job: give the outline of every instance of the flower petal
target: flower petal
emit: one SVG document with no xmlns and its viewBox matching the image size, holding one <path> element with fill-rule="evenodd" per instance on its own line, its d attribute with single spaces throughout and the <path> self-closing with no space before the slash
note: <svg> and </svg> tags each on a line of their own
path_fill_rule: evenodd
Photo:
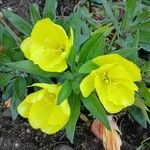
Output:
<svg viewBox="0 0 150 150">
<path fill-rule="evenodd" d="M 48 118 L 49 122 L 49 127 L 45 128 L 42 128 L 42 131 L 48 133 L 46 134 L 51 134 L 55 133 L 64 127 L 67 122 L 68 122 L 70 114 L 70 108 L 68 103 L 67 100 L 65 100 L 59 105 L 55 105 L 52 110 Z"/>
<path fill-rule="evenodd" d="M 67 64 L 65 59 L 63 60 L 59 63 L 55 65 L 50 68 L 49 67 L 49 71 L 54 72 L 61 72 L 67 69 Z"/>
<path fill-rule="evenodd" d="M 89 75 L 84 78 L 80 84 L 80 89 L 84 97 L 88 97 L 90 93 L 94 90 L 95 86 L 94 88 L 95 84 L 94 85 L 95 78 L 93 73 L 90 73 Z"/>
<path fill-rule="evenodd" d="M 58 85 L 54 84 L 38 83 L 35 83 L 31 86 L 35 86 L 45 89 L 50 93 L 52 93 L 57 94 L 58 92 L 57 93 L 58 89 Z"/>
<path fill-rule="evenodd" d="M 49 126 L 48 118 L 50 114 L 52 109 L 53 109 L 53 106 L 51 102 L 51 99 L 47 99 L 45 96 L 41 101 L 38 101 L 32 105 L 30 110 L 28 118 L 29 122 L 33 128 L 38 129 L 38 128 L 42 128 L 46 126 L 46 127 Z"/>
<path fill-rule="evenodd" d="M 41 101 L 43 98 L 46 91 L 43 89 L 41 90 L 40 90 L 36 92 L 30 94 L 26 97 L 24 101 L 27 101 L 29 103 L 36 103 L 37 101 Z"/>
<path fill-rule="evenodd" d="M 20 47 L 26 58 L 30 59 L 31 51 L 30 49 L 32 44 L 32 40 L 31 37 L 26 38 L 21 44 Z"/>
<path fill-rule="evenodd" d="M 60 51 L 52 49 L 54 50 L 45 50 L 44 47 L 37 44 L 35 46 L 35 44 L 31 46 L 31 56 L 30 58 L 34 63 L 39 65 L 39 67 L 46 71 L 51 71 L 51 67 L 55 66 L 56 65 L 61 63 L 66 57 L 66 53 L 64 51 L 63 53 Z"/>
<path fill-rule="evenodd" d="M 45 45 L 49 45 L 52 48 L 57 48 L 55 49 L 59 48 L 60 44 L 65 50 L 67 43 L 68 45 L 68 38 L 66 34 L 66 33 L 62 27 L 54 23 L 48 18 L 44 19 L 43 19 L 39 21 L 35 24 L 34 28 L 31 34 L 32 37 L 35 42 L 40 43 L 43 45 L 44 42 Z"/>
<path fill-rule="evenodd" d="M 95 76 L 95 85 L 96 91 L 98 95 L 99 99 L 103 105 L 106 110 L 110 113 L 116 113 L 120 111 L 124 108 L 124 106 L 118 103 L 118 105 L 114 104 L 113 101 L 115 99 L 111 99 L 110 97 L 110 93 L 108 87 L 102 82 L 103 81 L 99 79 L 99 76 Z"/>
<path fill-rule="evenodd" d="M 116 105 L 123 105 L 125 107 L 129 106 L 133 104 L 134 104 L 135 99 L 134 98 L 134 91 L 132 90 L 130 90 L 124 86 L 120 84 L 116 84 L 118 85 L 115 85 L 108 89 L 109 93 L 109 97 L 108 97 L 111 101 L 113 103 Z"/>
<path fill-rule="evenodd" d="M 92 61 L 98 65 L 100 66 L 108 64 L 115 63 L 123 59 L 120 55 L 116 54 L 109 54 L 105 55 L 99 56 L 93 59 Z"/>
<path fill-rule="evenodd" d="M 25 118 L 27 118 L 29 114 L 30 109 L 32 104 L 30 103 L 26 100 L 22 101 L 17 107 L 17 110 L 20 115 Z"/>
<path fill-rule="evenodd" d="M 93 59 L 92 61 L 98 65 L 100 66 L 105 65 L 111 63 L 117 63 L 121 65 L 122 65 L 122 68 L 123 66 L 128 73 L 129 73 L 132 78 L 133 81 L 140 81 L 141 79 L 141 75 L 140 70 L 133 62 L 129 61 L 121 56 L 117 54 L 109 54 L 107 55 L 99 56 Z"/>
</svg>

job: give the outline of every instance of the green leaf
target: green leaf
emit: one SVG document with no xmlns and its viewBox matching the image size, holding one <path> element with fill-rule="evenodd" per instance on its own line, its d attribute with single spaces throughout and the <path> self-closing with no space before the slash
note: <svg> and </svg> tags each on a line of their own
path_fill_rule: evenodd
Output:
<svg viewBox="0 0 150 150">
<path fill-rule="evenodd" d="M 8 32 L 8 35 L 9 33 L 14 40 L 15 40 L 16 44 L 20 43 L 20 38 L 18 38 L 18 36 L 11 30 L 9 26 L 4 23 L 3 22 L 4 26 L 3 27 L 0 23 L 0 44 L 2 42 L 2 38 L 3 32 Z"/>
<path fill-rule="evenodd" d="M 150 45 L 150 30 L 141 30 L 140 33 L 140 42 L 147 43 L 149 43 Z"/>
<path fill-rule="evenodd" d="M 70 118 L 66 126 L 66 131 L 67 137 L 71 142 L 72 144 L 73 142 L 74 135 L 75 131 L 75 128 L 78 118 L 80 114 L 80 110 L 81 104 L 79 96 L 75 94 L 73 94 L 69 97 L 68 101 L 69 101 L 71 113 Z"/>
<path fill-rule="evenodd" d="M 98 4 L 102 4 L 102 0 L 91 0 L 95 3 Z"/>
<path fill-rule="evenodd" d="M 13 93 L 11 99 L 11 106 L 10 108 L 12 116 L 12 118 L 14 121 L 17 117 L 18 116 L 17 107 L 21 101 L 24 97 L 26 92 L 26 87 L 27 87 L 25 79 L 21 77 L 20 77 L 16 79 L 13 86 Z"/>
<path fill-rule="evenodd" d="M 43 77 L 35 75 L 31 76 L 38 81 L 37 82 L 45 83 L 50 84 L 50 83 L 53 84 L 53 83 L 49 77 Z M 31 84 L 32 84 L 32 83 L 31 82 Z"/>
<path fill-rule="evenodd" d="M 142 99 L 138 98 L 137 99 L 136 97 L 135 106 L 139 107 L 142 111 L 145 118 L 150 125 L 150 119 L 148 115 L 148 113 L 149 111 L 150 113 L 150 110 L 147 108 Z M 148 111 L 148 112 L 147 112 L 147 111 Z"/>
<path fill-rule="evenodd" d="M 13 81 L 9 84 L 8 84 L 2 94 L 2 100 L 5 101 L 9 99 L 12 95 L 13 91 Z"/>
<path fill-rule="evenodd" d="M 103 35 L 101 34 L 103 33 L 98 33 L 100 32 L 96 33 L 85 42 L 81 48 L 79 55 L 79 62 L 82 63 L 86 62 L 86 61 L 91 59 L 99 55 L 103 55 L 104 53 L 104 43 L 102 42 L 106 41 L 103 39 L 105 39 Z"/>
<path fill-rule="evenodd" d="M 5 29 L 4 29 L 2 33 L 1 42 L 2 45 L 4 50 L 12 50 L 12 49 L 17 47 L 17 43 L 16 42 L 9 32 Z"/>
<path fill-rule="evenodd" d="M 137 52 L 136 50 L 134 54 L 133 52 L 133 55 L 130 56 L 130 60 L 131 60 L 136 64 L 138 65 L 138 58 L 139 60 L 138 56 L 138 52 L 139 46 L 138 48 L 139 44 L 139 30 L 137 30 L 133 38 L 133 42 L 132 42 L 131 46 L 137 48 Z"/>
<path fill-rule="evenodd" d="M 105 37 L 109 35 L 112 31 L 114 28 L 112 25 L 112 23 L 109 23 L 105 25 L 101 27 L 99 27 L 96 31 L 95 29 L 94 33 L 100 32 L 98 33 L 102 33 Z"/>
<path fill-rule="evenodd" d="M 141 96 L 144 98 L 146 105 L 150 107 L 150 92 L 146 86 L 144 82 L 140 82 L 139 84 L 140 92 Z"/>
<path fill-rule="evenodd" d="M 129 48 L 125 48 L 114 51 L 111 53 L 116 53 L 123 56 L 124 57 L 130 58 L 134 53 L 138 52 L 139 48 L 133 47 Z"/>
<path fill-rule="evenodd" d="M 144 49 L 146 51 L 150 52 L 150 43 L 140 43 L 140 47 Z"/>
<path fill-rule="evenodd" d="M 69 96 L 71 93 L 72 89 L 71 85 L 71 81 L 67 80 L 66 80 L 62 86 L 62 87 L 58 95 L 57 102 L 57 104 L 59 104 L 63 102 L 68 96 L 69 98 Z"/>
<path fill-rule="evenodd" d="M 2 53 L 0 55 L 0 63 L 4 65 L 6 63 L 12 62 L 11 61 L 10 56 L 9 58 L 6 54 Z"/>
<path fill-rule="evenodd" d="M 26 80 L 22 77 L 20 77 L 16 79 L 14 83 L 14 91 L 18 98 L 21 100 L 24 98 L 26 91 L 27 85 Z"/>
<path fill-rule="evenodd" d="M 107 1 L 108 0 L 102 0 L 104 8 L 105 8 L 107 14 L 110 18 L 112 21 L 114 26 L 119 33 L 121 33 L 119 25 L 117 18 L 113 15 L 113 12 L 110 6 Z"/>
<path fill-rule="evenodd" d="M 74 92 L 78 95 L 80 92 L 80 87 L 79 87 L 82 80 L 82 78 L 80 77 L 75 78 L 72 82 L 72 88 Z"/>
<path fill-rule="evenodd" d="M 12 12 L 9 11 L 5 9 L 3 9 L 3 13 L 5 18 L 9 20 L 9 21 L 16 29 L 22 33 L 27 36 L 30 35 L 32 28 L 32 26 L 27 22 L 17 15 Z"/>
<path fill-rule="evenodd" d="M 94 94 L 91 94 L 89 97 L 85 98 L 84 97 L 82 101 L 85 106 L 90 112 L 94 117 L 104 124 L 107 129 L 110 130 L 110 127 L 106 113 L 101 103 L 100 102 Z"/>
<path fill-rule="evenodd" d="M 43 18 L 47 18 L 48 17 L 52 19 L 53 20 L 57 19 L 56 18 L 56 9 L 58 4 L 57 0 L 45 0 L 45 4 L 43 12 Z"/>
<path fill-rule="evenodd" d="M 68 57 L 67 61 L 69 65 L 70 66 L 72 71 L 74 70 L 75 64 L 76 55 L 76 51 L 74 47 L 72 47 L 70 51 L 69 57 Z"/>
<path fill-rule="evenodd" d="M 87 62 L 80 67 L 79 69 L 79 73 L 89 73 L 93 70 L 97 69 L 100 67 L 98 65 L 91 61 L 89 61 Z"/>
<path fill-rule="evenodd" d="M 66 29 L 64 30 L 69 31 L 70 29 L 70 27 L 72 27 L 74 34 L 74 47 L 77 52 L 78 52 L 81 46 L 85 41 L 86 40 L 89 38 L 90 32 L 88 27 L 89 25 L 84 21 L 90 16 L 87 8 L 85 7 L 81 7 L 77 9 L 75 13 L 74 11 L 70 16 L 66 17 L 63 21 L 63 25 L 62 26 Z"/>
<path fill-rule="evenodd" d="M 98 56 L 103 55 L 104 55 L 105 51 L 104 52 L 105 44 L 105 38 L 103 35 L 96 41 L 94 42 L 96 43 L 94 43 L 92 48 L 89 52 L 87 56 L 86 61 L 90 60 Z"/>
<path fill-rule="evenodd" d="M 0 87 L 6 86 L 11 80 L 13 78 L 13 74 L 9 73 L 0 73 Z"/>
<path fill-rule="evenodd" d="M 150 14 L 150 12 L 146 10 L 145 10 L 141 12 L 137 17 L 135 21 L 137 23 L 139 23 L 146 19 L 148 19 L 148 18 Z"/>
<path fill-rule="evenodd" d="M 145 118 L 141 109 L 136 106 L 132 105 L 134 106 L 129 107 L 127 110 L 134 119 L 141 125 L 145 128 L 147 128 L 147 123 Z"/>
<path fill-rule="evenodd" d="M 22 60 L 24 61 L 12 62 L 8 63 L 4 63 L 9 67 L 13 69 L 22 71 L 27 73 L 31 73 L 32 74 L 41 76 L 46 77 L 55 77 L 60 75 L 59 73 L 55 73 L 47 72 L 41 69 L 40 68 L 39 66 L 34 64 L 30 61 L 26 60 Z"/>
<path fill-rule="evenodd" d="M 18 116 L 17 107 L 21 101 L 18 99 L 17 95 L 13 92 L 12 96 L 11 97 L 11 104 L 10 109 L 12 117 L 13 122 L 17 117 Z"/>
<path fill-rule="evenodd" d="M 129 26 L 131 21 L 133 18 L 134 13 L 136 6 L 137 0 L 128 0 L 126 4 L 126 12 L 123 22 L 123 26 L 124 28 Z"/>
<path fill-rule="evenodd" d="M 146 6 L 150 6 L 150 1 L 148 0 L 142 0 L 142 3 L 146 5 Z"/>
<path fill-rule="evenodd" d="M 41 18 L 38 4 L 35 3 L 30 6 L 30 10 L 31 20 L 34 25 L 38 20 L 42 19 Z"/>
<path fill-rule="evenodd" d="M 133 26 L 132 27 L 133 30 L 137 29 L 142 30 L 149 30 L 150 28 L 150 20 L 143 22 L 137 24 Z"/>
</svg>

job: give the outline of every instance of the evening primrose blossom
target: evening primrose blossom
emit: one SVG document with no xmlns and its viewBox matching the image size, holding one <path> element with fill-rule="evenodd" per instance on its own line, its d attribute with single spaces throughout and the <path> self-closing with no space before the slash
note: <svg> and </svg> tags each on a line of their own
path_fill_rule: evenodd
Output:
<svg viewBox="0 0 150 150">
<path fill-rule="evenodd" d="M 95 89 L 101 102 L 105 108 L 109 113 L 116 113 L 120 111 L 124 108 L 133 104 L 135 100 L 134 101 L 134 97 L 135 91 L 138 91 L 138 88 L 134 82 L 136 81 L 140 81 L 141 79 L 141 75 L 140 70 L 133 62 L 129 61 L 121 56 L 117 54 L 109 54 L 107 55 L 99 56 L 93 59 L 92 62 L 93 62 L 99 66 L 99 68 L 95 70 L 94 70 L 87 76 L 83 79 L 80 85 L 80 88 L 82 93 L 84 97 L 88 97 L 91 92 Z"/>
<path fill-rule="evenodd" d="M 64 127 L 67 122 L 68 122 L 70 114 L 70 108 L 67 99 L 63 101 L 60 105 L 57 105 L 57 99 L 58 93 L 61 87 L 55 84 L 36 83 L 32 85 L 35 86 L 42 88 L 42 89 L 29 95 L 19 104 L 17 108 L 18 112 L 22 117 L 27 118 L 28 118 L 30 125 L 35 129 L 40 129 L 44 132 L 48 134 L 52 134 L 55 133 Z"/>
<path fill-rule="evenodd" d="M 66 60 L 70 52 L 71 47 L 73 44 L 73 32 L 71 28 L 70 33 L 70 37 L 68 37 L 65 31 L 61 26 L 54 23 L 48 18 L 40 20 L 35 24 L 30 37 L 28 37 L 22 42 L 20 47 L 24 54 L 27 59 L 32 60 L 34 64 L 38 64 L 40 68 L 46 71 L 51 72 L 62 72 L 67 68 L 67 64 Z"/>
</svg>

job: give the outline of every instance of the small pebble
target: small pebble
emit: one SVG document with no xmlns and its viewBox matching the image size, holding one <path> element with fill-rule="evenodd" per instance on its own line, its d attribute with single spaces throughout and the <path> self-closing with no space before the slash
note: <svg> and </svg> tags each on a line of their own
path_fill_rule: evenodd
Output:
<svg viewBox="0 0 150 150">
<path fill-rule="evenodd" d="M 38 140 L 38 136 L 37 137 L 36 135 L 35 140 Z"/>
<path fill-rule="evenodd" d="M 14 145 L 16 148 L 19 147 L 19 143 L 16 142 Z"/>
<path fill-rule="evenodd" d="M 32 130 L 28 129 L 27 128 L 26 133 L 31 133 L 31 131 Z"/>
</svg>

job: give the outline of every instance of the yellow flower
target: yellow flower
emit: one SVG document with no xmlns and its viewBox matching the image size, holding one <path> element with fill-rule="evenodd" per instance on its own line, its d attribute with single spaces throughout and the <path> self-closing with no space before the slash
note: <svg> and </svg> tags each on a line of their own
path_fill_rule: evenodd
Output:
<svg viewBox="0 0 150 150">
<path fill-rule="evenodd" d="M 95 70 L 94 70 L 87 76 L 83 79 L 80 85 L 80 88 L 84 97 L 88 97 L 91 92 L 95 89 L 101 102 L 107 111 L 111 113 L 116 113 L 120 111 L 128 106 L 132 105 L 134 102 L 134 97 L 135 91 L 138 91 L 138 88 L 134 82 L 136 81 L 140 81 L 141 79 L 141 75 L 140 70 L 133 62 L 129 61 L 121 56 L 117 54 L 109 54 L 107 55 L 99 56 L 93 59 L 92 62 L 93 62 L 99 66 L 99 68 Z"/>
<path fill-rule="evenodd" d="M 41 88 L 43 88 L 42 89 L 29 95 L 18 105 L 17 109 L 19 114 L 24 117 L 27 118 L 28 118 L 29 122 L 33 128 L 38 129 L 38 128 L 42 130 L 44 132 L 48 134 L 52 134 L 57 132 L 58 131 L 63 128 L 68 121 L 70 114 L 70 108 L 67 99 L 65 100 L 59 105 L 55 104 L 57 103 L 57 96 L 60 89 L 60 86 L 53 84 L 37 83 L 32 86 L 37 86 Z"/>
<path fill-rule="evenodd" d="M 71 28 L 71 34 L 69 39 L 66 33 L 62 27 L 54 23 L 48 18 L 40 20 L 36 23 L 32 31 L 31 36 L 25 39 L 22 43 L 20 47 L 24 54 L 26 58 L 33 61 L 34 64 L 38 64 L 40 68 L 46 71 L 51 72 L 60 72 L 64 71 L 67 67 L 66 58 L 68 57 L 71 47 L 73 44 L 73 32 Z"/>
</svg>

